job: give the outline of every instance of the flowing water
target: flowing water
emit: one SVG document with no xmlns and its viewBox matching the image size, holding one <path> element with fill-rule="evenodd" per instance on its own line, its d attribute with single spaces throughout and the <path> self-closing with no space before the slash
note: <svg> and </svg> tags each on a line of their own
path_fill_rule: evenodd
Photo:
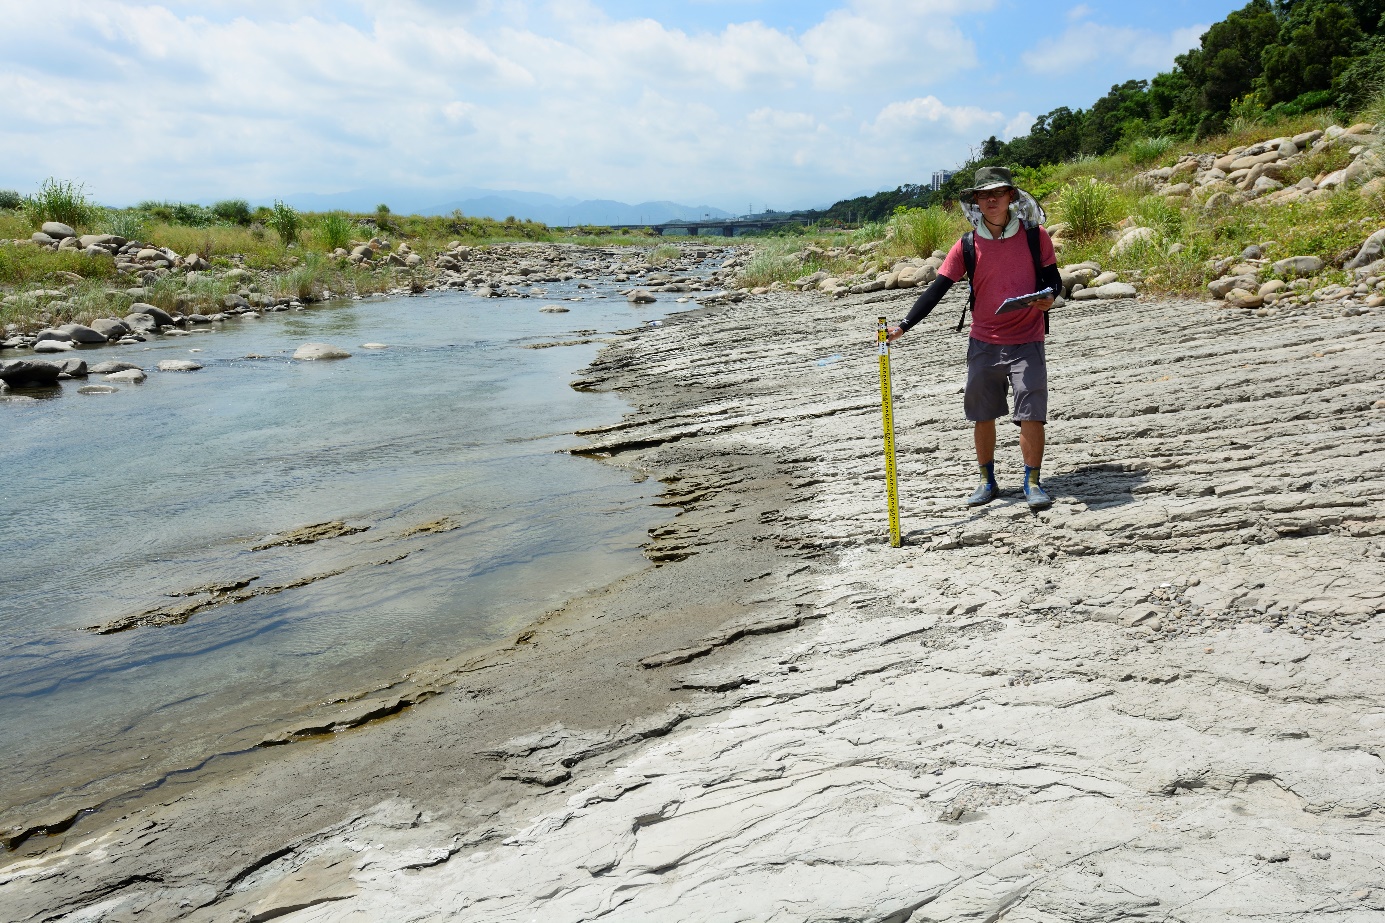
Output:
<svg viewBox="0 0 1385 923">
<path fill-rule="evenodd" d="M 576 392 L 568 383 L 595 356 L 599 342 L 529 350 L 524 344 L 585 338 L 654 321 L 671 304 L 635 308 L 599 283 L 578 302 L 557 301 L 578 291 L 572 283 L 548 286 L 548 298 L 482 299 L 464 293 L 350 302 L 226 323 L 211 331 L 82 353 L 89 363 L 119 357 L 151 370 L 148 381 L 107 395 L 79 395 L 74 381 L 46 401 L 0 403 L 0 550 L 0 740 L 9 770 L 0 789 L 0 811 L 58 794 L 102 793 L 102 781 L 158 763 L 165 770 L 256 742 L 266 728 L 316 702 L 388 681 L 411 667 L 495 641 L 581 591 L 601 586 L 644 565 L 639 546 L 662 515 L 649 505 L 659 485 L 564 450 L 582 444 L 574 430 L 617 422 L 626 407 L 618 396 Z M 325 574 L 337 575 L 195 614 L 184 623 L 99 635 L 81 629 L 176 601 L 172 595 L 222 581 L 277 586 Z M 309 545 L 251 550 L 269 535 L 335 519 L 366 531 Z M 289 359 L 298 344 L 330 342 L 355 354 L 344 361 L 305 363 Z M 183 374 L 151 371 L 165 358 L 194 358 L 205 369 Z M 444 518 L 455 529 L 408 536 L 413 527 Z M 570 314 L 539 313 L 546 303 L 562 303 Z"/>
</svg>

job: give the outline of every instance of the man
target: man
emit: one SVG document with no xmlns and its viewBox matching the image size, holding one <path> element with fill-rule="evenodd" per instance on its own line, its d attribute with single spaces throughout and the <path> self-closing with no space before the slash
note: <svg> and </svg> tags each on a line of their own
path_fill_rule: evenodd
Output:
<svg viewBox="0 0 1385 923">
<path fill-rule="evenodd" d="M 1014 392 L 1013 420 L 1020 428 L 1020 445 L 1025 467 L 1023 493 L 1031 510 L 1047 509 L 1053 502 L 1040 483 L 1047 411 L 1047 377 L 1044 348 L 1046 314 L 1054 298 L 1037 299 L 1024 309 L 996 313 L 1003 301 L 1049 288 L 1056 294 L 1063 291 L 1051 240 L 1041 225 L 1046 216 L 1032 196 L 1014 186 L 1010 170 L 989 166 L 976 171 L 974 185 L 961 193 L 962 208 L 974 228 L 975 268 L 971 281 L 974 294 L 964 404 L 966 416 L 974 425 L 974 441 L 981 483 L 966 503 L 972 507 L 988 504 L 1000 494 L 995 474 L 996 419 L 1008 413 L 1007 386 Z M 930 313 L 954 283 L 967 275 L 963 240 L 952 246 L 935 280 L 917 300 L 904 320 L 889 329 L 888 337 L 893 342 Z M 1030 235 L 1037 235 L 1037 260 L 1031 248 Z"/>
</svg>

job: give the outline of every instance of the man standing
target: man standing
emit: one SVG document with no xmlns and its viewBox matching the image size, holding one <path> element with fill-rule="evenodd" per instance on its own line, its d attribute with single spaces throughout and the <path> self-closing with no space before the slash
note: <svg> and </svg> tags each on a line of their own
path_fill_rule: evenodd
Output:
<svg viewBox="0 0 1385 923">
<path fill-rule="evenodd" d="M 929 314 L 955 282 L 970 274 L 973 298 L 964 405 L 967 419 L 973 423 L 980 483 L 967 502 L 968 507 L 987 504 L 1000 495 L 994 469 L 997 418 L 1007 414 L 1007 385 L 1014 395 L 1013 421 L 1020 427 L 1020 445 L 1025 467 L 1023 491 L 1030 509 L 1041 510 L 1053 505 L 1039 478 L 1044 450 L 1047 409 L 1047 376 L 1044 347 L 1046 316 L 1054 298 L 1035 300 L 1028 307 L 996 313 L 1004 301 L 1049 288 L 1056 294 L 1063 290 L 1052 242 L 1041 225 L 1046 215 L 1031 195 L 1015 187 L 1009 169 L 988 166 L 975 172 L 974 186 L 961 192 L 962 209 L 976 230 L 952 247 L 940 269 L 938 277 L 919 297 L 904 320 L 888 331 L 892 342 Z M 967 253 L 974 252 L 974 268 L 968 273 Z"/>
</svg>

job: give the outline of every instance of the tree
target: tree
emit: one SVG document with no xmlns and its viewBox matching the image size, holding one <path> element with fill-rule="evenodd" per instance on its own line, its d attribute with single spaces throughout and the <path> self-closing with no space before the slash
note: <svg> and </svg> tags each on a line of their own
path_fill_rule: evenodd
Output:
<svg viewBox="0 0 1385 923">
<path fill-rule="evenodd" d="M 1348 67 L 1353 47 L 1365 38 L 1351 9 L 1337 0 L 1298 0 L 1293 6 L 1274 43 L 1265 47 L 1262 54 L 1264 87 L 1271 102 L 1288 102 L 1307 92 L 1330 89 L 1334 78 Z"/>
<path fill-rule="evenodd" d="M 1223 114 L 1229 111 L 1232 102 L 1254 91 L 1254 82 L 1262 73 L 1261 50 L 1274 42 L 1280 31 L 1280 23 L 1268 0 L 1252 0 L 1245 7 L 1230 14 L 1222 21 L 1215 24 L 1203 35 L 1200 48 L 1178 58 L 1179 64 L 1200 92 L 1199 109 L 1203 112 Z"/>
</svg>

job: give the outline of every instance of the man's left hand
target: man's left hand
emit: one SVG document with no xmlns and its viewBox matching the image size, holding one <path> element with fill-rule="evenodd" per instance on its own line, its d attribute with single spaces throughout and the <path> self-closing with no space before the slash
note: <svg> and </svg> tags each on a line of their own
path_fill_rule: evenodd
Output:
<svg viewBox="0 0 1385 923">
<path fill-rule="evenodd" d="M 1042 311 L 1048 311 L 1054 305 L 1054 298 L 1045 299 L 1037 300 L 1031 303 L 1031 306 Z"/>
</svg>

